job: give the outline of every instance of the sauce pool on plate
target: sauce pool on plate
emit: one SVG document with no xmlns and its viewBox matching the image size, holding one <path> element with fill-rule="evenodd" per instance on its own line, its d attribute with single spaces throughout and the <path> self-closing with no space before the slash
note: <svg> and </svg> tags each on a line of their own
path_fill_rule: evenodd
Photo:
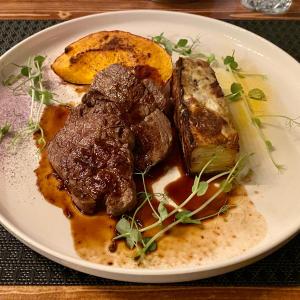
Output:
<svg viewBox="0 0 300 300">
<path fill-rule="evenodd" d="M 108 265 L 119 264 L 124 264 L 115 257 L 117 256 L 132 255 L 132 251 L 126 248 L 124 241 L 113 242 L 112 239 L 116 235 L 115 226 L 118 219 L 107 215 L 105 211 L 100 211 L 96 214 L 92 216 L 88 216 L 81 213 L 73 203 L 70 195 L 63 183 L 53 169 L 48 159 L 47 150 L 42 150 L 41 157 L 39 165 L 35 172 L 37 176 L 37 184 L 40 191 L 46 200 L 50 203 L 62 209 L 65 216 L 70 220 L 71 230 L 75 248 L 79 256 L 90 261 L 103 263 Z M 167 184 L 164 189 L 164 193 L 179 206 L 190 194 L 194 180 L 193 176 L 188 176 L 185 172 L 184 164 L 178 142 L 175 142 L 171 152 L 165 160 L 151 169 L 145 177 L 146 188 L 148 193 L 153 193 L 153 184 L 158 181 L 171 169 L 175 167 L 180 171 L 180 177 L 174 181 Z M 41 126 L 43 129 L 47 144 L 63 126 L 70 112 L 70 106 L 47 106 L 44 111 L 41 120 Z M 200 213 L 194 217 L 200 218 L 216 214 L 217 215 L 223 205 L 230 202 L 230 195 L 226 194 L 222 194 L 209 205 Z M 199 197 L 196 196 L 183 208 L 187 210 L 194 210 L 206 201 L 218 188 L 218 182 L 214 182 L 209 187 L 206 195 Z M 144 226 L 150 225 L 156 221 L 151 208 L 147 202 L 137 214 L 136 218 L 138 223 Z M 144 191 L 144 189 L 140 175 L 136 174 L 135 179 L 137 190 L 137 194 Z M 164 251 L 164 238 L 162 238 L 158 245 L 157 255 L 161 256 L 160 251 Z M 154 193 L 151 203 L 156 210 L 160 202 L 157 196 L 157 200 Z M 155 228 L 146 232 L 145 236 L 153 236 L 160 228 Z M 178 231 L 182 228 L 186 232 L 195 226 L 180 225 Z M 164 221 L 164 226 L 174 221 L 175 214 Z M 175 208 L 167 203 L 165 206 L 169 213 Z M 172 230 L 171 235 L 175 232 Z M 168 232 L 167 237 L 171 234 Z M 245 191 L 241 192 L 245 195 Z"/>
</svg>

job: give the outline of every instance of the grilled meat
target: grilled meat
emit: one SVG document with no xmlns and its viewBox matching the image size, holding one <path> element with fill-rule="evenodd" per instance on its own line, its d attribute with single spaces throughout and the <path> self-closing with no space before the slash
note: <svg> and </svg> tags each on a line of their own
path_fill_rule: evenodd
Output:
<svg viewBox="0 0 300 300">
<path fill-rule="evenodd" d="M 83 213 L 88 214 L 92 214 L 100 207 L 105 205 L 108 213 L 114 215 L 118 215 L 134 207 L 136 199 L 135 196 L 135 185 L 132 177 L 133 167 L 133 160 L 132 151 L 134 143 L 134 137 L 130 129 L 120 120 L 117 109 L 115 104 L 108 102 L 102 102 L 92 108 L 88 108 L 81 104 L 72 110 L 71 114 L 64 126 L 50 143 L 48 147 L 49 159 L 53 167 L 65 183 L 72 195 L 72 200 Z"/>
<path fill-rule="evenodd" d="M 169 98 L 164 95 L 160 89 L 151 80 L 139 80 L 135 75 L 134 69 L 128 68 L 118 64 L 115 64 L 103 71 L 98 73 L 95 78 L 90 91 L 84 96 L 82 101 L 88 105 L 95 105 L 99 101 L 110 101 L 115 103 L 120 111 L 121 119 L 130 127 L 134 134 L 136 142 L 134 150 L 135 156 L 135 168 L 142 171 L 148 167 L 153 166 L 164 158 L 167 154 L 172 142 L 172 132 L 170 122 L 164 113 L 170 113 L 171 105 Z"/>
<path fill-rule="evenodd" d="M 80 105 L 73 109 L 65 125 L 49 144 L 48 149 L 49 159 L 54 169 L 63 180 L 65 185 L 71 193 L 73 201 L 83 213 L 92 214 L 96 212 L 98 208 L 105 205 L 108 214 L 119 215 L 133 208 L 136 202 L 135 185 L 132 176 L 135 164 L 140 170 L 155 164 L 166 156 L 172 141 L 172 133 L 169 121 L 162 111 L 169 106 L 167 99 L 160 93 L 158 88 L 137 78 L 133 69 L 127 68 L 120 65 L 113 65 L 98 73 L 95 78 L 89 92 L 85 94 Z M 134 160 L 133 151 L 138 154 Z"/>
</svg>

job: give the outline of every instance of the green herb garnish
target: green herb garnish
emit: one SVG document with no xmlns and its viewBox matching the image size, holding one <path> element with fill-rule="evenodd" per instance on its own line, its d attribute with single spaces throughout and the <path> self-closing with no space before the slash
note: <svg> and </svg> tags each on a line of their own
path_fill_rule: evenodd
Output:
<svg viewBox="0 0 300 300">
<path fill-rule="evenodd" d="M 256 76 L 261 77 L 265 79 L 267 77 L 263 74 L 255 73 L 251 73 L 243 72 L 241 68 L 239 68 L 239 65 L 235 58 L 235 51 L 234 49 L 232 55 L 226 56 L 227 57 L 223 58 L 223 62 L 226 67 L 227 70 L 232 72 L 239 76 L 241 78 L 249 77 L 252 76 Z"/>
<path fill-rule="evenodd" d="M 275 115 L 277 114 L 272 115 L 262 114 L 263 115 L 258 115 L 255 117 L 260 118 L 279 118 L 283 119 L 287 121 L 287 125 L 290 129 L 291 128 L 294 126 L 300 126 L 300 117 L 292 118 L 288 116 L 282 115 Z"/>
<path fill-rule="evenodd" d="M 226 96 L 229 100 L 234 101 L 242 100 L 245 105 L 246 110 L 249 117 L 252 122 L 252 124 L 256 127 L 257 131 L 265 146 L 270 159 L 274 165 L 279 171 L 283 170 L 283 166 L 277 163 L 274 158 L 272 153 L 274 149 L 273 145 L 269 138 L 267 138 L 263 130 L 262 123 L 259 116 L 257 116 L 253 110 L 249 101 L 252 99 L 261 101 L 265 101 L 266 99 L 265 93 L 261 89 L 255 88 L 249 91 L 248 95 L 245 94 L 242 83 L 240 80 L 240 77 L 244 77 L 248 73 L 243 73 L 243 76 L 240 76 L 241 71 L 238 67 L 240 66 L 236 61 L 234 55 L 234 50 L 232 56 L 226 56 L 223 62 L 226 67 L 227 71 L 231 73 L 233 77 L 235 82 L 231 86 L 231 94 Z M 251 76 L 255 76 L 257 74 L 250 74 Z"/>
<path fill-rule="evenodd" d="M 251 89 L 248 93 L 248 97 L 252 99 L 262 101 L 266 101 L 266 96 L 264 92 L 261 89 L 257 88 L 253 88 L 255 89 Z"/>
<path fill-rule="evenodd" d="M 175 216 L 176 220 L 180 220 L 181 223 L 186 224 L 201 224 L 201 221 L 198 219 L 192 219 L 191 214 L 192 216 L 192 212 L 187 210 L 185 210 L 178 212 Z"/>
<path fill-rule="evenodd" d="M 257 127 L 262 128 L 262 123 L 260 119 L 256 116 L 257 117 L 253 117 L 252 120 L 255 124 Z"/>
<path fill-rule="evenodd" d="M 194 46 L 196 42 L 197 41 L 192 42 L 192 44 L 190 45 L 188 40 L 183 38 L 178 40 L 177 43 L 174 43 L 168 39 L 164 36 L 164 33 L 161 33 L 160 35 L 152 37 L 152 40 L 157 43 L 164 47 L 165 51 L 166 50 L 171 56 L 173 52 L 176 52 L 180 54 L 180 55 L 187 56 L 191 54 L 192 53 L 192 49 Z"/>
<path fill-rule="evenodd" d="M 231 69 L 229 70 L 234 70 L 234 71 L 238 70 L 238 66 L 239 66 L 237 62 L 236 63 L 235 58 L 234 56 L 235 52 L 234 50 L 231 56 L 226 56 L 223 60 L 224 65 L 228 67 L 229 68 Z"/>
<path fill-rule="evenodd" d="M 199 44 L 199 39 L 193 40 L 191 40 L 191 44 L 188 39 L 184 38 L 179 39 L 176 44 L 174 43 L 170 40 L 164 36 L 164 33 L 160 33 L 162 34 L 152 37 L 152 41 L 160 45 L 171 55 L 175 52 L 183 56 L 198 57 L 202 57 L 206 59 L 209 64 L 210 64 L 216 60 L 215 56 L 216 55 L 212 54 L 207 55 L 203 53 L 194 51 L 195 47 Z"/>
<path fill-rule="evenodd" d="M 19 73 L 9 75 L 7 79 L 2 82 L 4 86 L 8 87 L 13 91 L 14 95 L 21 95 L 28 94 L 31 98 L 30 115 L 26 127 L 18 132 L 16 134 L 13 139 L 13 144 L 14 144 L 31 134 L 39 132 L 41 137 L 37 141 L 40 150 L 42 150 L 46 144 L 43 130 L 40 125 L 40 120 L 43 106 L 52 104 L 59 101 L 55 100 L 55 94 L 44 87 L 43 82 L 43 67 L 46 57 L 38 54 L 37 56 L 28 58 L 27 65 L 21 65 L 13 64 L 19 68 Z"/>
<path fill-rule="evenodd" d="M 236 101 L 240 100 L 243 93 L 244 93 L 242 85 L 239 83 L 235 82 L 231 84 L 231 94 L 225 96 L 231 101 Z"/>
<path fill-rule="evenodd" d="M 202 176 L 206 168 L 211 164 L 214 159 L 213 158 L 204 166 L 199 175 L 195 177 L 194 183 L 190 195 L 179 205 L 175 207 L 172 211 L 168 212 L 165 207 L 165 195 L 159 194 L 163 199 L 158 207 L 158 211 L 152 214 L 159 220 L 148 226 L 142 227 L 137 224 L 135 217 L 137 213 L 146 202 L 151 203 L 153 196 L 149 197 L 144 185 L 144 192 L 141 194 L 146 196 L 141 205 L 137 208 L 132 217 L 124 215 L 119 221 L 116 228 L 119 235 L 113 239 L 119 239 L 124 238 L 129 248 L 135 248 L 136 250 L 135 258 L 142 259 L 149 252 L 154 251 L 157 247 L 156 241 L 166 232 L 178 224 L 201 224 L 202 220 L 227 212 L 231 206 L 225 205 L 217 213 L 207 216 L 199 218 L 192 218 L 210 204 L 215 199 L 222 193 L 226 193 L 230 191 L 235 181 L 244 167 L 250 155 L 247 155 L 240 158 L 232 169 L 216 175 L 205 181 L 200 179 Z M 216 192 L 198 208 L 192 211 L 187 211 L 184 208 L 193 197 L 197 195 L 202 195 L 206 194 L 209 184 L 218 179 L 223 177 L 227 176 Z M 145 232 L 159 226 L 161 229 L 152 237 L 145 237 L 143 236 Z M 166 226 L 161 222 L 164 220 L 173 216 L 175 216 L 175 220 Z M 139 173 L 144 182 L 145 172 Z"/>
</svg>

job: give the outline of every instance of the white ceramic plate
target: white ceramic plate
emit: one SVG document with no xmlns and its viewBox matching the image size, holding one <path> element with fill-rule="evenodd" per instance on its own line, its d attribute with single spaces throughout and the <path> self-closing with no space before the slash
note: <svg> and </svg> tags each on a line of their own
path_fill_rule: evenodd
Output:
<svg viewBox="0 0 300 300">
<path fill-rule="evenodd" d="M 276 172 L 263 155 L 259 159 L 257 186 L 247 186 L 248 191 L 256 207 L 266 220 L 268 228 L 267 234 L 263 241 L 240 256 L 226 260 L 201 266 L 163 270 L 125 269 L 91 263 L 80 259 L 74 251 L 68 220 L 63 216 L 61 210 L 47 203 L 37 190 L 33 171 L 38 163 L 36 159 L 22 160 L 18 154 L 13 158 L 14 166 L 6 159 L 1 157 L 0 174 L 0 222 L 7 230 L 28 246 L 48 258 L 71 268 L 94 275 L 119 280 L 141 282 L 169 282 L 184 281 L 203 278 L 227 272 L 242 267 L 263 257 L 279 247 L 298 232 L 300 227 L 300 187 L 299 182 L 300 158 L 300 136 L 299 129 L 287 130 L 281 126 L 268 127 L 268 133 L 277 148 L 275 155 L 278 160 L 286 166 L 286 171 L 281 175 Z M 77 19 L 54 26 L 34 35 L 15 46 L 0 58 L 0 67 L 14 61 L 20 63 L 27 57 L 41 53 L 52 59 L 61 53 L 66 45 L 89 33 L 104 30 L 120 29 L 144 36 L 156 35 L 163 31 L 170 38 L 187 36 L 200 37 L 203 50 L 222 56 L 229 54 L 234 48 L 239 62 L 268 75 L 272 93 L 273 112 L 278 112 L 293 116 L 300 114 L 300 88 L 299 81 L 300 71 L 299 64 L 291 57 L 276 46 L 256 35 L 238 27 L 216 20 L 193 15 L 161 11 L 139 10 L 100 14 Z M 254 188 L 260 191 L 259 195 L 252 193 Z M 4 175 L 10 167 L 11 176 Z"/>
</svg>

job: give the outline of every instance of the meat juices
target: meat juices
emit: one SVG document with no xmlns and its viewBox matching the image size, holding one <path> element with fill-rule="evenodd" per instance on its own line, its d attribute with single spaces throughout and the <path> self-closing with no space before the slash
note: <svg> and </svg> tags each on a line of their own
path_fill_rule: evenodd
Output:
<svg viewBox="0 0 300 300">
<path fill-rule="evenodd" d="M 100 72 L 96 75 L 89 91 L 83 96 L 82 103 L 73 109 L 65 125 L 49 144 L 48 149 L 49 159 L 52 165 L 72 195 L 73 202 L 84 214 L 94 214 L 100 207 L 105 205 L 108 214 L 119 215 L 132 209 L 136 205 L 135 185 L 133 179 L 134 167 L 141 170 L 154 165 L 165 157 L 168 152 L 172 142 L 172 132 L 169 120 L 163 112 L 168 112 L 170 105 L 169 101 L 151 81 L 138 79 L 135 74 L 134 69 L 115 64 Z"/>
</svg>

